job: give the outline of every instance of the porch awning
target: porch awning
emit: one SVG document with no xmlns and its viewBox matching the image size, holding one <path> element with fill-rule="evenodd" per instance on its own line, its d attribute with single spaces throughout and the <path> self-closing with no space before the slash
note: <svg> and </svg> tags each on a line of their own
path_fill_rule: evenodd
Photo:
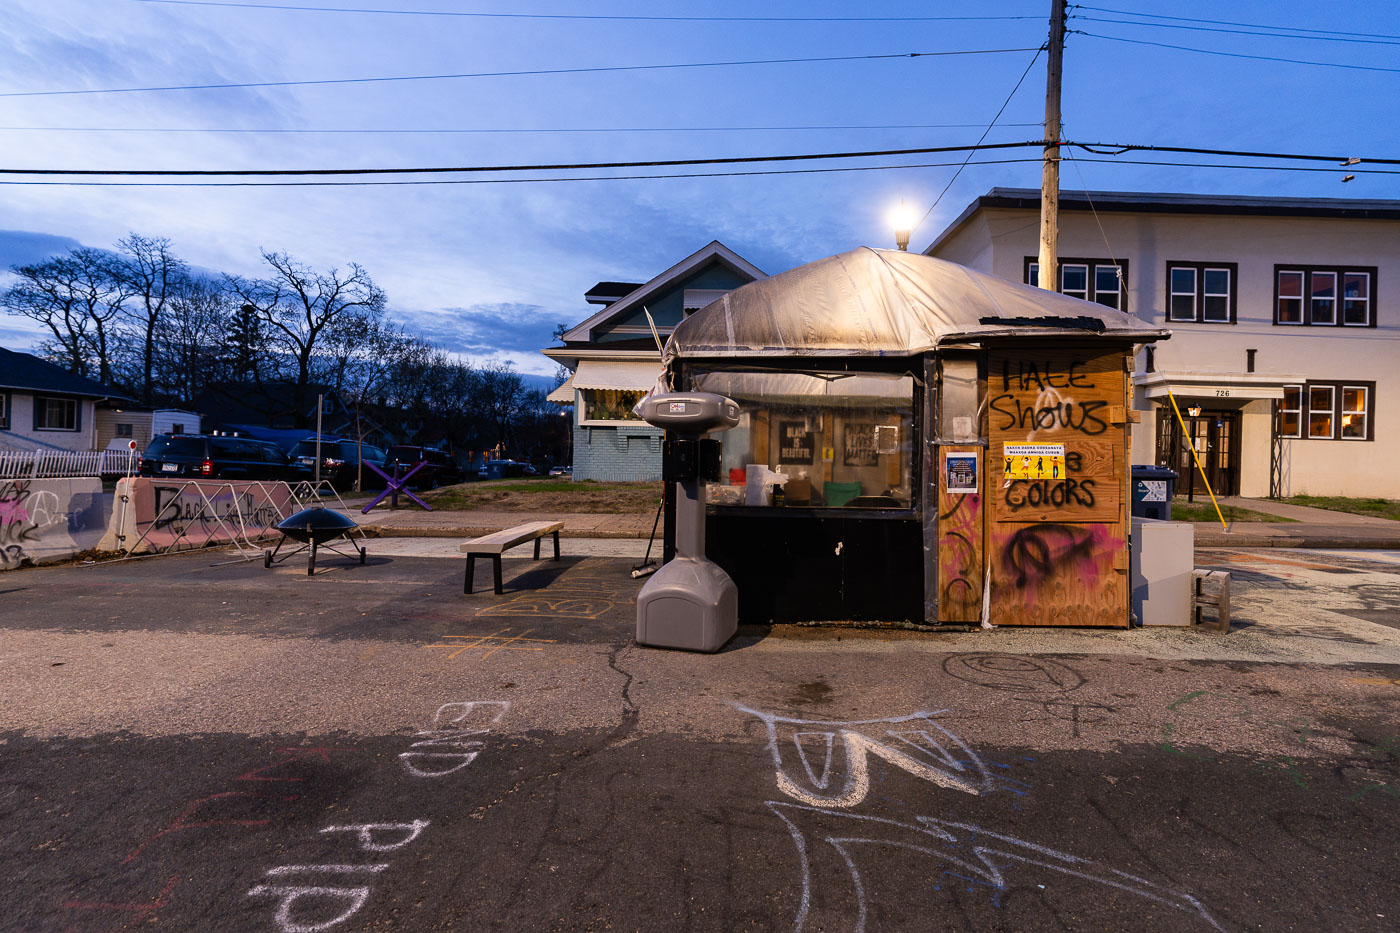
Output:
<svg viewBox="0 0 1400 933">
<path fill-rule="evenodd" d="M 572 374 L 563 384 L 553 390 L 546 396 L 546 400 L 553 403 L 562 404 L 572 404 L 574 401 L 574 377 Z"/>
<path fill-rule="evenodd" d="M 579 362 L 577 370 L 567 385 L 581 389 L 602 389 L 644 391 L 651 390 L 657 383 L 662 370 L 660 358 L 653 361 L 613 361 L 583 360 Z"/>
<path fill-rule="evenodd" d="M 1292 374 L 1267 373 L 1159 371 L 1134 375 L 1133 381 L 1147 399 L 1166 399 L 1169 392 L 1179 399 L 1242 400 L 1281 400 L 1284 396 L 1284 386 L 1301 385 L 1306 381 L 1304 377 Z"/>
</svg>

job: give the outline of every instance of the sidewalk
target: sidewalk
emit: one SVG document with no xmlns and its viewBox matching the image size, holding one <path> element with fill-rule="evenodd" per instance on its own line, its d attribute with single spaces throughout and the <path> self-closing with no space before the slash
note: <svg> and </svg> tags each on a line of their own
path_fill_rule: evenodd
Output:
<svg viewBox="0 0 1400 933">
<path fill-rule="evenodd" d="M 1224 531 L 1218 522 L 1194 522 L 1196 547 L 1387 549 L 1400 549 L 1400 522 L 1259 500 L 1232 498 L 1221 502 L 1298 519 L 1294 522 L 1237 522 Z M 648 539 L 656 514 L 543 513 L 479 510 L 426 512 L 415 507 L 395 510 L 377 509 L 366 517 L 353 506 L 347 514 L 375 537 L 472 538 L 531 521 L 564 521 L 561 537 L 584 538 Z"/>
<path fill-rule="evenodd" d="M 377 509 L 367 516 L 352 507 L 349 516 L 371 534 L 384 537 L 472 538 L 528 522 L 543 521 L 564 521 L 561 537 L 646 539 L 650 536 L 655 515 L 592 513 L 537 513 L 531 512 L 476 510 L 427 512 L 416 507 L 395 510 Z"/>
<path fill-rule="evenodd" d="M 1290 522 L 1237 522 L 1230 525 L 1228 531 L 1223 530 L 1218 522 L 1194 522 L 1196 547 L 1270 547 L 1386 549 L 1400 549 L 1400 522 L 1382 518 L 1294 505 L 1274 501 L 1240 497 L 1219 498 L 1220 505 L 1248 509 L 1294 520 Z"/>
</svg>

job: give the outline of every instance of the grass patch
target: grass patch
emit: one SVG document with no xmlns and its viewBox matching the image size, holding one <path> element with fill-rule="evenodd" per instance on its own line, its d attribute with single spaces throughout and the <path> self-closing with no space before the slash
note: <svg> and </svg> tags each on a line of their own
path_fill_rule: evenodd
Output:
<svg viewBox="0 0 1400 933">
<path fill-rule="evenodd" d="M 1219 522 L 1215 508 L 1207 497 L 1204 501 L 1192 503 L 1181 497 L 1176 497 L 1172 504 L 1172 520 L 1192 522 Z M 1292 522 L 1296 520 L 1244 508 L 1222 505 L 1221 512 L 1227 523 L 1244 522 Z"/>
<path fill-rule="evenodd" d="M 1400 520 L 1400 501 L 1379 498 L 1297 495 L 1279 500 L 1290 504 L 1394 520 Z"/>
<path fill-rule="evenodd" d="M 420 495 L 437 510 L 464 511 L 480 509 L 495 511 L 553 513 L 654 514 L 662 494 L 662 483 L 605 483 L 593 481 L 547 480 L 513 480 L 471 482 L 442 488 Z"/>
</svg>

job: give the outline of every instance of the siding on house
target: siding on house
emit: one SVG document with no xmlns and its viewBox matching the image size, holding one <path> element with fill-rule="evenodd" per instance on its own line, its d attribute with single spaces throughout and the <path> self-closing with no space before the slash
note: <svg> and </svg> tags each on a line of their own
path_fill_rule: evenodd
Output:
<svg viewBox="0 0 1400 933">
<path fill-rule="evenodd" d="M 661 480 L 662 461 L 661 446 L 663 431 L 643 423 L 629 424 L 625 427 L 574 426 L 573 478 L 578 481 L 586 478 L 603 482 L 652 482 Z"/>
<path fill-rule="evenodd" d="M 1135 406 L 1143 413 L 1132 434 L 1132 462 L 1153 463 L 1160 459 L 1159 425 L 1175 416 L 1160 387 L 1149 397 L 1153 385 L 1169 384 L 1184 414 L 1189 405 L 1239 418 L 1234 484 L 1242 496 L 1268 496 L 1272 470 L 1277 471 L 1281 494 L 1400 497 L 1400 471 L 1391 466 L 1400 458 L 1400 258 L 1400 200 L 1392 202 L 1140 195 L 1141 205 L 1122 193 L 1095 194 L 1098 217 L 1062 193 L 1058 255 L 1064 258 L 1107 258 L 1127 263 L 1126 310 L 1151 323 L 1169 326 L 1174 335 L 1154 348 L 1150 368 L 1146 350 L 1137 353 Z M 1028 202 L 1039 193 L 1010 190 L 1027 202 L 1009 208 L 1006 189 L 993 189 L 926 251 L 1016 281 L 1025 281 L 1027 259 L 1038 253 L 1038 207 Z M 1277 273 L 1279 268 L 1374 269 L 1370 298 L 1374 327 L 1275 324 Z M 1282 438 L 1274 450 L 1275 414 L 1282 385 L 1311 382 L 1374 385 L 1368 399 L 1369 440 Z M 1234 294 L 1233 321 L 1208 323 L 1167 320 L 1169 263 L 1232 264 Z"/>
</svg>

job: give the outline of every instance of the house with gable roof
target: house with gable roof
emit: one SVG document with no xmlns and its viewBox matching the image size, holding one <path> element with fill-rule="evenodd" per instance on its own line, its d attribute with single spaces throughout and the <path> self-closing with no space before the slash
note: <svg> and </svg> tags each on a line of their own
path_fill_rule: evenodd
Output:
<svg viewBox="0 0 1400 933">
<path fill-rule="evenodd" d="M 571 371 L 570 379 L 548 396 L 550 401 L 573 406 L 573 480 L 626 481 L 655 481 L 661 478 L 661 444 L 663 432 L 638 419 L 631 410 L 642 395 L 653 387 L 662 371 L 657 336 L 663 342 L 685 317 L 744 284 L 767 277 L 765 273 L 721 243 L 713 241 L 644 284 L 604 281 L 586 291 L 585 300 L 602 308 L 561 335 L 564 346 L 543 349 L 543 354 Z"/>
</svg>

